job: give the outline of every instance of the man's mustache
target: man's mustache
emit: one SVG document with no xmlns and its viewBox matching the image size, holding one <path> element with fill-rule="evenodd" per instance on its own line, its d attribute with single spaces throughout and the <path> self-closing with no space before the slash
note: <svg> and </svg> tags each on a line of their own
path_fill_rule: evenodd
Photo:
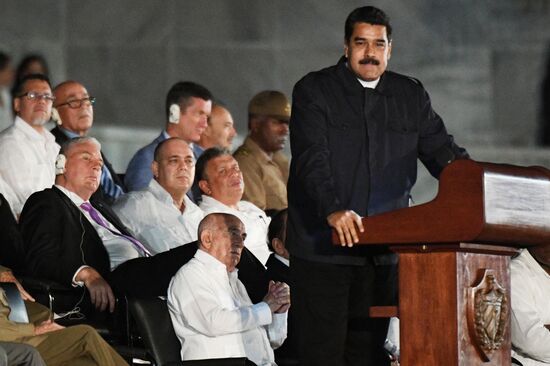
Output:
<svg viewBox="0 0 550 366">
<path fill-rule="evenodd" d="M 369 64 L 376 65 L 376 66 L 380 64 L 380 62 L 376 59 L 372 57 L 367 57 L 359 61 L 359 64 L 365 65 Z"/>
</svg>

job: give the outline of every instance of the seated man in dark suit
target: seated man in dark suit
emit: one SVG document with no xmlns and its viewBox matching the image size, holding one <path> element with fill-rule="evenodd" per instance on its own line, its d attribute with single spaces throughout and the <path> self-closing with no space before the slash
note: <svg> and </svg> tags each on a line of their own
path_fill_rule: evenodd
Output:
<svg viewBox="0 0 550 366">
<path fill-rule="evenodd" d="M 57 85 L 53 91 L 55 99 L 52 111 L 52 119 L 56 120 L 58 125 L 50 131 L 55 137 L 56 142 L 61 145 L 70 139 L 87 135 L 92 126 L 94 114 L 93 106 L 95 102 L 95 98 L 89 95 L 87 89 L 81 84 L 75 81 L 70 80 Z M 124 187 L 122 182 L 105 156 L 102 151 L 103 166 L 101 175 L 100 188 L 93 195 L 95 199 L 100 199 L 110 204 L 124 192 Z"/>
<path fill-rule="evenodd" d="M 84 137 L 67 141 L 56 164 L 56 186 L 32 195 L 25 205 L 21 218 L 21 227 L 25 257 L 25 269 L 28 274 L 47 278 L 67 285 L 84 286 L 88 290 L 91 302 L 99 310 L 114 310 L 115 300 L 111 286 L 116 290 L 131 295 L 165 295 L 170 279 L 176 271 L 194 255 L 197 246 L 188 244 L 154 256 L 137 240 L 131 236 L 109 207 L 100 203 L 92 205 L 88 200 L 99 187 L 102 164 L 100 145 L 94 138 Z M 248 262 L 250 268 L 243 268 L 243 273 L 249 273 L 251 281 L 266 289 L 268 281 L 263 279 L 264 273 L 255 271 L 262 265 Z"/>
<path fill-rule="evenodd" d="M 266 263 L 267 271 L 267 275 L 270 280 L 279 281 L 291 284 L 290 277 L 290 272 L 289 268 L 290 264 L 289 259 L 289 253 L 285 246 L 288 209 L 283 209 L 274 215 L 268 229 L 268 247 L 273 252 Z"/>
<path fill-rule="evenodd" d="M 272 218 L 268 231 L 268 243 L 269 249 L 274 252 L 270 256 L 266 264 L 267 270 L 267 276 L 269 280 L 288 283 L 292 287 L 290 272 L 289 252 L 286 248 L 286 237 L 288 210 L 284 209 L 275 214 Z M 289 309 L 288 316 L 288 331 L 287 338 L 283 344 L 274 351 L 275 355 L 275 359 L 278 363 L 282 360 L 298 360 L 297 345 L 297 330 L 294 322 L 292 309 Z"/>
</svg>

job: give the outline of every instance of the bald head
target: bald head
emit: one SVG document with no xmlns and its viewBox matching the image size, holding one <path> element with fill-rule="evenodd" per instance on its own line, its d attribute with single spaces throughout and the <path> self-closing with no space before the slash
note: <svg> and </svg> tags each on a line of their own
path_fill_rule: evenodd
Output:
<svg viewBox="0 0 550 366">
<path fill-rule="evenodd" d="M 54 92 L 56 99 L 54 105 L 59 115 L 61 126 L 66 129 L 81 136 L 86 136 L 93 123 L 93 108 L 92 104 L 93 97 L 90 97 L 86 88 L 81 84 L 73 80 L 69 80 L 62 83 L 55 87 Z"/>
<path fill-rule="evenodd" d="M 225 264 L 228 272 L 232 272 L 239 262 L 244 245 L 246 234 L 243 223 L 234 215 L 222 213 L 213 213 L 208 215 L 200 222 L 198 230 L 199 248 L 214 257 L 219 261 Z"/>
</svg>

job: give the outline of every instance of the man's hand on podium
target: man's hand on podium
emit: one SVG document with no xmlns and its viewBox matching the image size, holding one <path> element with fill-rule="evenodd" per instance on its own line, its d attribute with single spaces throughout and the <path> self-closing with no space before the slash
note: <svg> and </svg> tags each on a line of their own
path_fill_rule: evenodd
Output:
<svg viewBox="0 0 550 366">
<path fill-rule="evenodd" d="M 341 245 L 351 247 L 360 240 L 358 238 L 357 228 L 361 234 L 364 230 L 360 216 L 352 210 L 342 210 L 331 213 L 327 218 L 328 224 L 337 231 Z"/>
</svg>

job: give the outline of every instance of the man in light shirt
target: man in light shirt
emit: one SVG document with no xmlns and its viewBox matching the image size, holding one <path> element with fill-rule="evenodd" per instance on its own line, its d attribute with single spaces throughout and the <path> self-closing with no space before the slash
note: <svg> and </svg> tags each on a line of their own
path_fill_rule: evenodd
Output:
<svg viewBox="0 0 550 366">
<path fill-rule="evenodd" d="M 211 113 L 208 119 L 206 128 L 200 136 L 200 141 L 196 144 L 203 150 L 200 152 L 212 147 L 219 147 L 231 150 L 234 137 L 237 135 L 234 125 L 233 117 L 227 108 L 220 104 L 213 103 Z"/>
<path fill-rule="evenodd" d="M 199 187 L 203 193 L 202 200 L 200 207 L 206 214 L 214 212 L 225 212 L 236 216 L 244 223 L 247 230 L 247 237 L 244 244 L 264 266 L 271 254 L 267 245 L 267 235 L 270 218 L 260 209 L 252 203 L 241 200 L 244 192 L 244 184 L 243 177 L 238 164 L 229 151 L 218 148 L 212 148 L 205 151 L 197 162 L 196 173 Z"/>
<path fill-rule="evenodd" d="M 237 277 L 236 266 L 239 262 L 246 235 L 244 224 L 232 214 L 214 213 L 206 216 L 199 226 L 199 249 L 192 260 L 181 268 L 174 277 L 168 290 L 168 305 L 175 331 L 182 345 L 181 355 L 183 360 L 241 357 L 246 357 L 257 365 L 275 365 L 273 349 L 281 345 L 286 337 L 287 312 L 290 305 L 290 293 L 287 284 L 279 282 L 271 282 L 263 301 L 253 305 L 243 285 Z"/>
<path fill-rule="evenodd" d="M 9 203 L 16 218 L 18 217 L 27 198 L 33 193 L 52 186 L 55 178 L 54 163 L 60 147 L 55 141 L 54 136 L 44 128 L 44 124 L 50 120 L 52 104 L 54 100 L 49 81 L 44 75 L 29 75 L 22 80 L 16 92 L 13 103 L 16 114 L 15 122 L 0 134 L 0 175 L 10 187 L 14 194 L 13 198 Z"/>
<path fill-rule="evenodd" d="M 114 211 L 134 235 L 138 239 L 147 247 L 152 254 L 160 253 L 197 240 L 197 233 L 198 225 L 204 215 L 201 209 L 192 202 L 186 194 L 192 185 L 195 173 L 195 161 L 192 150 L 184 140 L 179 138 L 170 138 L 161 142 L 155 150 L 153 163 L 151 167 L 154 178 L 145 189 L 131 192 L 119 198 L 113 207 Z"/>
<path fill-rule="evenodd" d="M 512 311 L 511 324 L 512 354 L 514 358 L 520 361 L 523 366 L 537 366 L 550 365 L 550 245 L 527 248 L 523 249 L 520 255 L 511 261 L 511 305 Z"/>
<path fill-rule="evenodd" d="M 111 286 L 120 293 L 136 296 L 152 296 L 165 295 L 171 278 L 194 254 L 197 249 L 197 245 L 184 245 L 153 256 L 145 246 L 131 235 L 109 206 L 89 200 L 99 186 L 102 164 L 99 142 L 92 137 L 82 137 L 71 140 L 63 145 L 62 151 L 66 162 L 61 157 L 56 164 L 57 173 L 56 186 L 34 194 L 28 199 L 21 216 L 21 229 L 25 251 L 25 269 L 28 274 L 53 280 L 66 285 L 84 286 L 91 302 L 79 304 L 81 308 L 92 304 L 101 311 L 114 310 L 115 300 Z M 250 265 L 250 270 L 245 271 L 254 282 L 257 278 L 259 288 L 267 289 L 267 282 L 261 282 L 263 273 L 254 270 L 262 264 Z M 93 310 L 88 306 L 88 314 Z M 254 256 L 248 254 L 247 259 Z"/>
</svg>

